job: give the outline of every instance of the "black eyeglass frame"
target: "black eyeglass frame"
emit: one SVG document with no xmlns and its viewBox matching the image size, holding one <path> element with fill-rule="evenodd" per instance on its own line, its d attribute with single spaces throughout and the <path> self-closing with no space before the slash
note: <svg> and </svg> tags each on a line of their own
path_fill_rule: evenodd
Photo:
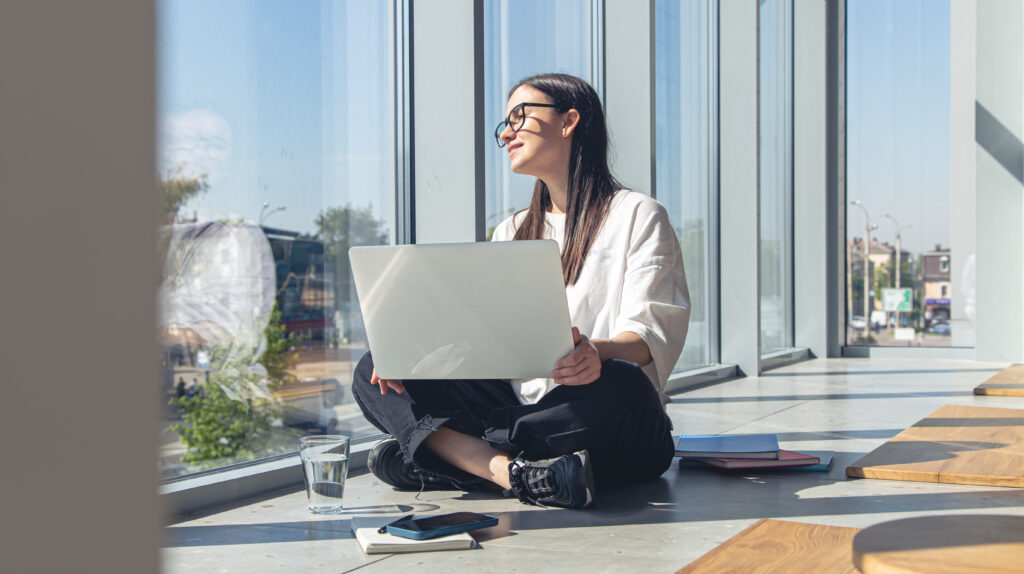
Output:
<svg viewBox="0 0 1024 574">
<path fill-rule="evenodd" d="M 526 106 L 541 107 L 558 109 L 559 105 L 543 103 L 522 102 L 514 107 L 507 115 L 505 119 L 498 124 L 495 130 L 494 135 L 499 148 L 504 148 L 506 144 L 500 135 L 507 125 L 514 133 L 519 131 L 525 123 L 526 116 L 525 109 Z M 511 119 L 512 114 L 518 109 L 521 115 L 517 126 L 513 127 Z"/>
</svg>

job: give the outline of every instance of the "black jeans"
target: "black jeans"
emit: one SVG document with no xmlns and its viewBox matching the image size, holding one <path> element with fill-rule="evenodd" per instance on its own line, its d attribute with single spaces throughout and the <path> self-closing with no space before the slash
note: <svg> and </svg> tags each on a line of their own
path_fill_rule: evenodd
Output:
<svg viewBox="0 0 1024 574">
<path fill-rule="evenodd" d="M 370 384 L 373 367 L 372 357 L 368 352 L 360 361 L 354 373 L 353 394 L 367 420 L 381 430 L 396 437 L 407 459 L 430 471 L 461 481 L 469 480 L 471 476 L 443 461 L 427 448 L 420 448 L 423 441 L 441 426 L 486 440 L 495 449 L 532 460 L 554 457 L 584 449 L 591 453 L 595 479 L 600 487 L 618 486 L 656 478 L 668 468 L 675 453 L 671 423 L 652 384 L 640 368 L 628 362 L 611 360 L 603 362 L 600 379 L 588 385 L 557 387 L 532 406 L 520 404 L 509 382 L 504 380 L 404 380 L 406 393 L 389 392 L 381 396 L 378 386 Z"/>
</svg>

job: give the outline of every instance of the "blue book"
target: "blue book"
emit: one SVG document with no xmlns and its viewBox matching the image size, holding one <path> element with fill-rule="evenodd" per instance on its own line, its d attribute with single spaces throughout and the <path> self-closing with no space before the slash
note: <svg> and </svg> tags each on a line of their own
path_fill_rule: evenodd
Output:
<svg viewBox="0 0 1024 574">
<path fill-rule="evenodd" d="M 777 459 L 779 454 L 779 448 L 776 434 L 749 434 L 747 435 L 681 435 L 676 442 L 676 455 L 688 458 L 735 458 L 758 459 Z"/>
</svg>

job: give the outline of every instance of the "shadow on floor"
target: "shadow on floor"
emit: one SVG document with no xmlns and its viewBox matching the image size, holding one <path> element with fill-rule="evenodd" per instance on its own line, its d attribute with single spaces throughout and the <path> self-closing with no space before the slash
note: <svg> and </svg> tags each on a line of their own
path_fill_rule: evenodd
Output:
<svg viewBox="0 0 1024 574">
<path fill-rule="evenodd" d="M 804 517 L 816 522 L 827 516 L 1024 507 L 1024 489 L 992 489 L 963 492 L 903 492 L 896 494 L 813 496 L 806 494 L 816 487 L 834 485 L 844 480 L 845 465 L 864 453 L 836 452 L 833 470 L 828 473 L 794 473 L 781 470 L 762 472 L 741 471 L 721 472 L 714 469 L 678 469 L 676 462 L 659 480 L 598 493 L 598 503 L 591 510 L 545 509 L 528 508 L 502 512 L 509 501 L 495 497 L 495 510 L 489 513 L 499 516 L 499 524 L 485 540 L 511 536 L 522 530 L 548 530 L 652 524 L 682 524 L 694 522 L 765 518 L 796 519 Z M 217 546 L 317 540 L 352 539 L 349 517 L 326 521 L 288 522 L 241 525 L 181 526 L 165 528 L 165 547 Z M 459 499 L 483 500 L 492 496 L 484 493 L 468 493 Z M 907 489 L 933 489 L 933 484 L 906 482 Z M 353 513 L 366 513 L 376 507 L 350 508 Z"/>
<path fill-rule="evenodd" d="M 842 376 L 865 375 L 901 375 L 924 374 L 947 373 L 976 373 L 999 372 L 1003 369 L 997 368 L 979 368 L 977 369 L 926 369 L 904 370 L 879 370 L 845 371 L 805 372 L 779 372 L 773 371 L 762 373 L 759 377 L 796 377 L 819 376 Z"/>
<path fill-rule="evenodd" d="M 731 403 L 738 402 L 798 401 L 829 400 L 873 399 L 911 398 L 934 397 L 968 397 L 973 396 L 973 390 L 967 391 L 949 391 L 885 393 L 844 393 L 822 394 L 750 396 L 730 397 L 678 397 L 672 399 L 671 404 Z"/>
<path fill-rule="evenodd" d="M 784 432 L 776 433 L 777 438 L 780 442 L 791 441 L 824 440 L 851 439 L 888 439 L 893 437 L 907 429 L 876 429 L 854 430 L 814 431 Z"/>
<path fill-rule="evenodd" d="M 326 522 L 289 522 L 237 525 L 182 526 L 165 528 L 164 548 L 274 543 L 279 542 L 293 542 L 321 540 L 350 539 L 354 538 L 350 528 L 350 518 Z"/>
<path fill-rule="evenodd" d="M 519 530 L 597 527 L 769 518 L 791 519 L 807 517 L 816 522 L 825 516 L 1004 508 L 1024 506 L 1024 490 L 998 489 L 968 492 L 931 492 L 823 497 L 801 497 L 801 491 L 829 482 L 803 474 L 798 476 L 780 471 L 768 473 L 724 473 L 687 469 L 679 472 L 674 465 L 666 474 L 677 472 L 673 485 L 664 477 L 652 483 L 601 493 L 598 504 L 590 511 L 551 509 L 543 511 L 522 510 L 503 513 L 499 518 L 503 526 L 513 532 Z M 935 486 L 927 483 L 905 483 L 910 488 L 926 489 Z"/>
<path fill-rule="evenodd" d="M 981 417 L 959 418 L 928 417 L 916 423 L 911 427 L 950 427 L 954 428 L 961 427 L 1017 427 L 1024 426 L 1024 417 Z"/>
</svg>

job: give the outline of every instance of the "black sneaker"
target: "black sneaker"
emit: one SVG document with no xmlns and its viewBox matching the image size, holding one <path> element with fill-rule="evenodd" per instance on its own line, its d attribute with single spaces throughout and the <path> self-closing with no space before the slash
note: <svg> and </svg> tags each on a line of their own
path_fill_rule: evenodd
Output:
<svg viewBox="0 0 1024 574">
<path fill-rule="evenodd" d="M 583 450 L 555 458 L 536 461 L 528 461 L 518 458 L 509 465 L 509 477 L 512 488 L 508 493 L 525 503 L 543 506 L 558 506 L 568 508 L 585 508 L 592 505 L 596 492 L 590 458 L 588 451 Z"/>
<path fill-rule="evenodd" d="M 372 474 L 382 481 L 401 490 L 448 490 L 457 489 L 451 481 L 422 469 L 412 463 L 406 462 L 397 439 L 386 439 L 379 442 L 372 447 L 368 455 L 367 465 Z"/>
<path fill-rule="evenodd" d="M 457 480 L 438 475 L 406 461 L 397 440 L 392 438 L 380 441 L 372 447 L 368 455 L 367 466 L 378 479 L 400 490 L 414 491 L 429 490 L 482 490 L 499 488 L 483 478 L 473 478 L 465 480 Z"/>
</svg>

